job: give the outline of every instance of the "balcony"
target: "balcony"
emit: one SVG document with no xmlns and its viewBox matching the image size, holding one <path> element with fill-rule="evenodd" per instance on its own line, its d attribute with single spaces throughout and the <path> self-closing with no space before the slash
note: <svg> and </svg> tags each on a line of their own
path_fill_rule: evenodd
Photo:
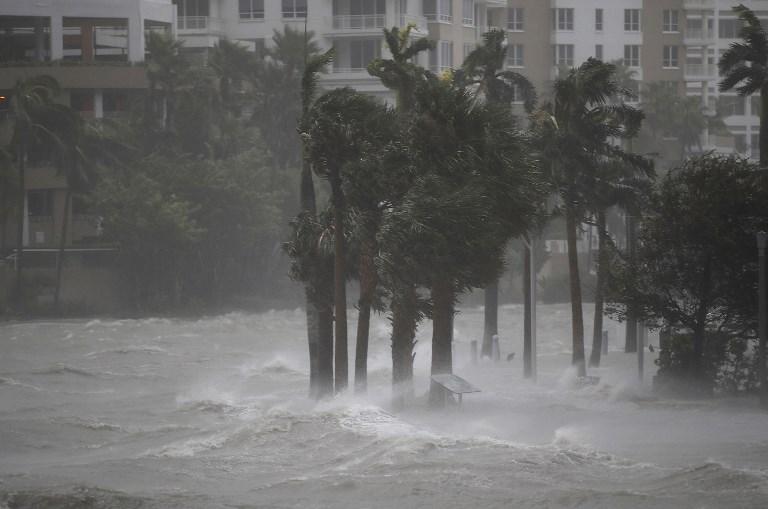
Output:
<svg viewBox="0 0 768 509">
<path fill-rule="evenodd" d="M 685 79 L 690 80 L 696 79 L 705 80 L 714 79 L 718 77 L 717 66 L 713 64 L 693 64 L 687 63 L 685 66 Z"/>
<path fill-rule="evenodd" d="M 715 0 L 684 0 L 684 9 L 688 10 L 693 9 L 713 9 L 715 6 Z"/>
<path fill-rule="evenodd" d="M 333 16 L 333 29 L 343 31 L 363 31 L 374 30 L 378 32 L 382 29 L 386 27 L 386 14 L 364 14 L 362 15 L 337 15 Z"/>
<path fill-rule="evenodd" d="M 447 14 L 435 13 L 428 13 L 430 14 L 425 13 L 425 17 L 428 22 L 433 22 L 450 24 L 454 21 L 452 15 Z"/>
<path fill-rule="evenodd" d="M 219 33 L 221 32 L 221 19 L 205 16 L 180 16 L 177 21 L 177 27 L 180 34 L 196 34 Z"/>
<path fill-rule="evenodd" d="M 684 42 L 687 44 L 692 44 L 709 42 L 713 42 L 715 38 L 715 34 L 714 30 L 709 29 L 697 28 L 686 28 L 684 35 Z"/>
<path fill-rule="evenodd" d="M 409 24 L 414 26 L 414 31 L 419 32 L 425 34 L 428 32 L 427 22 L 427 18 L 420 16 L 415 16 L 402 15 L 400 18 L 400 26 L 405 27 L 409 25 Z"/>
</svg>

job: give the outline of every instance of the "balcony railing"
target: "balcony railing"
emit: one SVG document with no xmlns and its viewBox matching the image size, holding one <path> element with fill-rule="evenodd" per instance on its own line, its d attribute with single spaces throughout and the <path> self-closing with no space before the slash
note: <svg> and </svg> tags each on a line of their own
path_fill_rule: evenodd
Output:
<svg viewBox="0 0 768 509">
<path fill-rule="evenodd" d="M 427 18 L 422 16 L 418 16 L 400 15 L 400 26 L 404 27 L 410 24 L 414 25 L 416 30 L 422 32 L 427 32 Z"/>
<path fill-rule="evenodd" d="M 428 21 L 433 22 L 448 23 L 452 23 L 453 19 L 451 15 L 445 14 L 438 14 L 434 13 L 426 14 L 425 12 L 425 17 Z"/>
<path fill-rule="evenodd" d="M 180 16 L 177 21 L 177 27 L 179 31 L 211 32 L 220 30 L 220 22 L 218 18 L 216 18 L 205 16 Z"/>
<path fill-rule="evenodd" d="M 697 28 L 688 28 L 685 30 L 684 39 L 692 39 L 701 40 L 710 39 L 714 38 L 714 31 L 709 29 Z"/>
<path fill-rule="evenodd" d="M 385 27 L 386 15 L 384 14 L 366 14 L 362 15 L 339 15 L 333 16 L 333 28 L 336 30 L 364 30 L 381 29 Z"/>
<path fill-rule="evenodd" d="M 717 72 L 716 66 L 707 64 L 693 64 L 687 63 L 685 66 L 685 76 L 696 76 L 709 78 L 713 78 L 717 76 Z"/>
</svg>

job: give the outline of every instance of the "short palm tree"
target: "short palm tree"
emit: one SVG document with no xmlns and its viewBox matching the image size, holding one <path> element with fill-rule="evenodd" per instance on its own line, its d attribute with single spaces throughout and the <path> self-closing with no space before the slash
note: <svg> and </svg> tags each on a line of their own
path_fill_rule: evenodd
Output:
<svg viewBox="0 0 768 509">
<path fill-rule="evenodd" d="M 741 4 L 733 8 L 743 25 L 738 35 L 743 41 L 732 43 L 728 49 L 722 54 L 718 64 L 720 73 L 723 77 L 719 84 L 720 91 L 728 91 L 734 88 L 740 96 L 749 96 L 759 91 L 761 100 L 759 145 L 760 149 L 760 167 L 765 168 L 768 164 L 768 36 L 759 19 L 752 10 Z"/>
</svg>

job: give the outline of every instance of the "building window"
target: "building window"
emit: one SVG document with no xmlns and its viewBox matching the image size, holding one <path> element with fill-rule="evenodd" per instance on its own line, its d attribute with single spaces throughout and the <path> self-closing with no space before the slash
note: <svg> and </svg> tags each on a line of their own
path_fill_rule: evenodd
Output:
<svg viewBox="0 0 768 509">
<path fill-rule="evenodd" d="M 452 23 L 452 0 L 423 0 L 423 11 L 424 15 L 428 20 L 448 23 Z"/>
<path fill-rule="evenodd" d="M 299 18 L 307 18 L 307 0 L 282 0 L 282 17 L 290 19 Z"/>
<path fill-rule="evenodd" d="M 507 65 L 511 67 L 524 67 L 524 45 L 520 44 L 510 44 L 507 49 Z"/>
<path fill-rule="evenodd" d="M 595 12 L 595 30 L 601 32 L 603 31 L 603 9 L 596 9 Z"/>
<path fill-rule="evenodd" d="M 520 88 L 517 84 L 513 84 L 511 91 L 512 93 L 511 102 L 514 104 L 522 104 L 525 102 L 525 98 Z"/>
<path fill-rule="evenodd" d="M 720 19 L 718 26 L 718 34 L 720 38 L 734 39 L 739 37 L 739 33 L 743 25 L 740 20 L 736 19 Z"/>
<path fill-rule="evenodd" d="M 624 9 L 624 30 L 628 32 L 636 32 L 640 31 L 640 9 Z"/>
<path fill-rule="evenodd" d="M 264 20 L 264 0 L 239 0 L 239 18 L 242 20 L 252 20 L 256 19 L 260 20 Z"/>
<path fill-rule="evenodd" d="M 524 8 L 508 8 L 508 30 L 513 31 L 524 31 Z"/>
<path fill-rule="evenodd" d="M 664 46 L 663 51 L 663 68 L 679 68 L 678 51 L 678 46 Z"/>
<path fill-rule="evenodd" d="M 474 22 L 475 0 L 463 0 L 463 16 L 462 21 L 464 25 L 470 26 L 474 26 Z"/>
<path fill-rule="evenodd" d="M 553 29 L 560 31 L 570 31 L 574 30 L 574 8 L 555 8 L 553 11 Z"/>
<path fill-rule="evenodd" d="M 734 115 L 741 116 L 746 114 L 745 98 L 737 96 L 720 96 L 717 104 L 718 113 L 725 117 Z"/>
<path fill-rule="evenodd" d="M 679 13 L 677 10 L 669 9 L 665 9 L 663 12 L 663 32 L 670 32 L 674 33 L 679 32 Z"/>
<path fill-rule="evenodd" d="M 431 71 L 436 74 L 448 69 L 452 68 L 453 62 L 453 41 L 444 41 L 440 40 L 436 45 L 435 49 L 429 51 L 429 66 Z"/>
<path fill-rule="evenodd" d="M 381 54 L 381 41 L 378 39 L 363 39 L 359 40 L 354 40 L 350 41 L 350 64 L 349 66 L 352 71 L 358 71 L 365 70 L 370 62 L 376 58 L 380 58 Z"/>
<path fill-rule="evenodd" d="M 624 45 L 624 64 L 629 67 L 640 67 L 640 45 Z"/>
<path fill-rule="evenodd" d="M 554 65 L 559 66 L 567 66 L 572 67 L 574 64 L 574 45 L 570 44 L 558 44 L 553 46 L 554 57 L 553 60 Z"/>
<path fill-rule="evenodd" d="M 475 44 L 473 43 L 464 43 L 463 48 L 463 58 L 466 59 L 469 55 L 475 48 Z"/>
<path fill-rule="evenodd" d="M 53 215 L 53 189 L 44 189 L 42 190 L 31 190 L 27 191 L 27 211 L 29 216 L 34 217 L 49 217 Z"/>
<path fill-rule="evenodd" d="M 599 44 L 595 46 L 595 58 L 602 61 L 603 59 L 603 44 Z"/>
</svg>

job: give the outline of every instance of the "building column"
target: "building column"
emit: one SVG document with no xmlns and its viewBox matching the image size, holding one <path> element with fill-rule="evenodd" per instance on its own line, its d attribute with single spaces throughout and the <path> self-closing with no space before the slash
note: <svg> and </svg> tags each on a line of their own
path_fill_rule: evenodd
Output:
<svg viewBox="0 0 768 509">
<path fill-rule="evenodd" d="M 95 47 L 94 26 L 93 22 L 87 21 L 81 23 L 80 27 L 81 55 L 81 60 L 84 62 L 93 62 L 95 55 Z"/>
<path fill-rule="evenodd" d="M 145 58 L 145 42 L 143 20 L 139 17 L 133 17 L 128 19 L 128 58 L 129 62 L 143 62 Z"/>
<path fill-rule="evenodd" d="M 50 60 L 63 60 L 63 18 L 60 16 L 51 16 L 50 21 Z"/>
<path fill-rule="evenodd" d="M 94 118 L 99 119 L 103 118 L 104 114 L 103 105 L 103 89 L 95 89 L 93 98 L 94 104 Z"/>
</svg>

